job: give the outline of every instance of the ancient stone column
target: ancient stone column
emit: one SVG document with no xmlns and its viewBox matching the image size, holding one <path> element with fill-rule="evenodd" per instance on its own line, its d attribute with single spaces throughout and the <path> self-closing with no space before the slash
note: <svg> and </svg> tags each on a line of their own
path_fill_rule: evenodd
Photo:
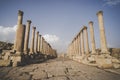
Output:
<svg viewBox="0 0 120 80">
<path fill-rule="evenodd" d="M 81 38 L 81 48 L 82 56 L 84 56 L 84 40 L 83 29 L 80 34 Z"/>
<path fill-rule="evenodd" d="M 37 31 L 36 34 L 36 44 L 35 51 L 37 54 L 38 50 L 38 43 L 39 31 Z"/>
<path fill-rule="evenodd" d="M 42 36 L 41 43 L 41 52 L 44 53 L 44 38 Z"/>
<path fill-rule="evenodd" d="M 73 55 L 77 54 L 75 52 L 75 45 L 76 47 L 75 42 L 75 38 L 73 41 Z"/>
<path fill-rule="evenodd" d="M 32 31 L 32 35 L 31 44 L 30 51 L 32 55 L 34 52 L 34 46 L 35 34 L 36 27 L 33 27 Z"/>
<path fill-rule="evenodd" d="M 86 54 L 89 54 L 89 48 L 88 35 L 87 28 L 88 27 L 84 26 L 83 31 L 84 31 L 85 41 L 86 47 L 85 45 L 86 49 Z"/>
<path fill-rule="evenodd" d="M 37 48 L 38 54 L 40 52 L 39 48 L 40 50 L 40 36 L 38 36 L 38 44 Z"/>
<path fill-rule="evenodd" d="M 23 15 L 24 14 L 23 11 L 19 10 L 18 13 L 18 18 L 17 27 L 17 31 L 19 27 L 20 26 L 22 25 Z M 17 35 L 18 35 L 16 30 L 16 33 L 14 45 L 14 50 L 16 50 L 17 40 Z"/>
<path fill-rule="evenodd" d="M 79 42 L 81 42 L 80 38 L 81 40 L 80 35 L 79 33 L 78 35 L 78 54 L 81 55 L 81 43 Z"/>
<path fill-rule="evenodd" d="M 41 35 L 39 35 L 38 42 L 38 52 L 40 52 L 41 42 Z"/>
<path fill-rule="evenodd" d="M 89 22 L 90 30 L 90 34 L 91 44 L 92 54 L 96 54 L 96 47 L 95 42 L 94 33 L 93 22 L 91 21 Z"/>
<path fill-rule="evenodd" d="M 28 49 L 29 39 L 30 27 L 31 21 L 29 20 L 27 20 L 26 31 L 25 37 L 24 50 L 25 54 L 29 53 L 28 52 Z"/>
<path fill-rule="evenodd" d="M 76 54 L 77 56 L 79 52 L 77 51 L 79 50 L 78 43 L 79 45 L 78 40 L 78 36 L 76 36 Z"/>
<path fill-rule="evenodd" d="M 107 45 L 105 33 L 104 24 L 103 17 L 103 13 L 104 12 L 100 11 L 97 13 L 99 25 L 100 34 L 100 38 L 101 48 L 101 53 L 108 53 Z"/>
<path fill-rule="evenodd" d="M 74 42 L 75 48 L 74 47 L 75 51 L 74 49 L 75 53 L 74 53 L 76 56 L 77 52 L 77 38 L 74 38 Z"/>
<path fill-rule="evenodd" d="M 17 54 L 21 54 L 23 51 L 24 47 L 24 43 L 25 31 L 25 27 L 27 26 L 23 25 L 22 26 L 23 13 L 23 12 L 19 10 L 18 13 L 18 22 L 17 26 L 16 35 L 14 46 L 14 50 L 16 50 Z"/>
<path fill-rule="evenodd" d="M 11 55 L 12 62 L 13 62 L 12 66 L 15 67 L 21 64 L 22 63 L 22 59 L 21 55 L 23 54 L 24 44 L 25 30 L 25 28 L 26 26 L 22 24 L 23 16 L 23 12 L 19 10 L 18 13 L 18 18 L 17 27 L 15 40 L 14 47 L 15 52 L 16 50 L 15 54 Z"/>
</svg>

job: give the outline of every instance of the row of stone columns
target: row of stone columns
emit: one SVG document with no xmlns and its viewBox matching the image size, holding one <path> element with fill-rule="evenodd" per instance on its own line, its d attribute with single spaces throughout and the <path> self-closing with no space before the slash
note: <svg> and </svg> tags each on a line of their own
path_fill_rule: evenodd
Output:
<svg viewBox="0 0 120 80">
<path fill-rule="evenodd" d="M 30 51 L 29 48 L 29 43 L 30 31 L 30 27 L 32 22 L 31 20 L 27 20 L 27 24 L 25 25 L 22 24 L 23 18 L 23 11 L 20 11 L 19 9 L 18 13 L 18 17 L 17 28 L 15 40 L 14 47 L 14 52 L 16 52 L 15 54 L 19 55 L 20 56 L 24 54 L 25 55 L 29 55 L 33 54 L 40 53 L 47 55 L 54 55 L 54 49 L 52 49 L 52 48 L 48 42 L 46 41 L 45 40 L 39 33 L 39 31 L 36 31 L 36 27 L 33 26 L 32 29 L 32 35 L 30 45 Z M 21 57 L 20 57 L 18 61 L 20 62 Z"/>
<path fill-rule="evenodd" d="M 86 55 L 90 53 L 89 47 L 89 43 L 88 36 L 87 28 L 88 27 L 84 26 L 83 27 L 80 31 L 75 37 L 71 43 L 70 44 L 68 48 L 68 55 L 72 56 L 77 55 L 81 55 L 82 56 Z M 107 45 L 105 33 L 104 24 L 103 17 L 103 13 L 104 12 L 100 11 L 97 13 L 99 26 L 100 35 L 101 53 L 108 53 Z M 96 51 L 96 47 L 94 33 L 93 22 L 91 21 L 89 22 L 90 30 L 90 38 L 91 50 L 91 54 L 97 54 Z"/>
</svg>

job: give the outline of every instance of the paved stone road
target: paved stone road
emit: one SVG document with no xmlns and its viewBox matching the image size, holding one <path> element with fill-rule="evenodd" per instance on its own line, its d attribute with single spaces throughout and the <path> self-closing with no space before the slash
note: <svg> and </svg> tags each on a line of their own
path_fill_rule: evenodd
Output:
<svg viewBox="0 0 120 80">
<path fill-rule="evenodd" d="M 14 67 L 16 68 L 8 67 L 1 67 L 0 70 L 0 80 L 120 80 L 120 76 L 119 72 L 118 73 L 110 72 L 108 71 L 110 70 L 104 70 L 94 67 L 89 66 L 82 64 L 79 63 L 68 59 L 60 58 L 56 58 L 58 59 L 50 60 L 49 60 L 45 62 L 37 64 L 33 64 L 22 67 Z M 117 69 L 118 72 L 119 70 L 120 72 L 120 69 Z"/>
</svg>

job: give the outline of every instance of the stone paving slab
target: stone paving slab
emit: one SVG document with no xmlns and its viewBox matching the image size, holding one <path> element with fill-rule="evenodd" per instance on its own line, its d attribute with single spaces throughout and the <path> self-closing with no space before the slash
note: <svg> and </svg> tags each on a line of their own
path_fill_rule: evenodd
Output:
<svg viewBox="0 0 120 80">
<path fill-rule="evenodd" d="M 34 64 L 26 65 L 28 66 L 18 67 L 13 67 L 15 68 L 9 67 L 0 67 L 0 80 L 120 80 L 120 69 L 100 69 L 96 67 L 90 66 L 83 64 L 80 63 L 69 59 L 63 58 L 57 58 L 53 60 L 49 60 L 43 63 Z"/>
</svg>

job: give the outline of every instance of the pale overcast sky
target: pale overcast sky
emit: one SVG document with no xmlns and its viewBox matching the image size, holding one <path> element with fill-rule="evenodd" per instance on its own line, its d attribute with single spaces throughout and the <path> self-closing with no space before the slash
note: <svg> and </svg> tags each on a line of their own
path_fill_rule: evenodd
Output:
<svg viewBox="0 0 120 80">
<path fill-rule="evenodd" d="M 99 32 L 98 20 L 96 14 L 99 10 L 102 10 L 104 13 L 104 19 L 106 35 L 107 39 L 108 47 L 119 47 L 120 49 L 120 36 L 119 38 L 120 30 L 120 0 L 0 0 L 0 41 L 6 41 L 13 42 L 15 37 L 15 32 L 16 28 L 15 26 L 17 23 L 17 16 L 18 10 L 22 10 L 24 12 L 23 23 L 24 24 L 26 24 L 26 21 L 30 19 L 32 21 L 31 28 L 32 30 L 32 26 L 36 26 L 38 31 L 44 36 L 47 41 L 51 43 L 52 47 L 57 49 L 59 53 L 60 52 L 65 52 L 66 49 L 68 45 L 79 31 L 82 27 L 84 25 L 86 25 L 88 28 L 88 36 L 89 34 L 89 27 L 88 22 L 93 20 L 94 24 L 95 40 L 97 48 L 99 48 L 100 47 Z"/>
</svg>

